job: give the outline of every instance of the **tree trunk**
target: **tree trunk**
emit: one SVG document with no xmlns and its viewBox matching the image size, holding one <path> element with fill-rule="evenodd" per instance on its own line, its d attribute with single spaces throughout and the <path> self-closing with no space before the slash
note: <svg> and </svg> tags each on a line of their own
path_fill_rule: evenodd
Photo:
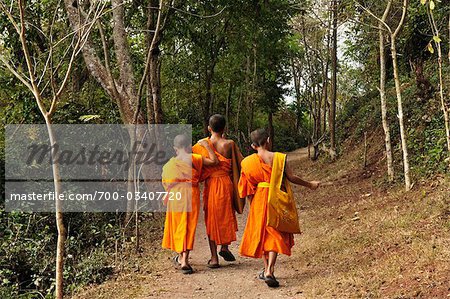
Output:
<svg viewBox="0 0 450 299">
<path fill-rule="evenodd" d="M 241 148 L 240 137 L 239 122 L 240 118 L 240 114 L 242 98 L 242 88 L 241 90 L 238 99 L 237 109 L 235 123 L 235 131 L 237 139 L 238 144 Z"/>
<path fill-rule="evenodd" d="M 332 72 L 331 81 L 331 97 L 330 101 L 329 122 L 330 144 L 330 148 L 331 158 L 335 160 L 336 154 L 336 136 L 335 132 L 336 128 L 336 110 L 337 88 L 337 29 L 338 7 L 338 0 L 332 0 L 333 23 L 332 28 L 332 40 L 331 63 Z"/>
<path fill-rule="evenodd" d="M 208 128 L 209 118 L 211 115 L 212 94 L 211 90 L 212 86 L 213 72 L 215 72 L 208 67 L 206 70 L 205 79 L 205 100 L 203 110 L 204 127 L 204 131 L 205 135 L 209 134 Z"/>
<path fill-rule="evenodd" d="M 273 118 L 273 112 L 271 111 L 269 111 L 268 116 L 268 124 L 269 142 L 269 150 L 272 151 L 274 146 L 274 135 Z"/>
<path fill-rule="evenodd" d="M 160 72 L 161 62 L 159 56 L 159 49 L 157 46 L 152 52 L 150 60 L 149 74 L 150 80 L 152 97 L 154 113 L 154 123 L 158 124 L 162 124 L 164 120 L 163 116 L 162 103 L 161 93 Z"/>
<path fill-rule="evenodd" d="M 392 151 L 391 142 L 390 132 L 390 128 L 387 117 L 387 104 L 385 91 L 386 77 L 386 66 L 384 38 L 382 24 L 379 24 L 379 41 L 380 63 L 380 86 L 379 88 L 381 104 L 381 115 L 383 128 L 385 136 L 385 143 L 387 162 L 387 167 L 388 179 L 391 183 L 394 179 L 394 172 Z M 384 18 L 387 17 L 387 13 L 385 13 Z"/>
<path fill-rule="evenodd" d="M 298 70 L 293 59 L 291 61 L 291 65 L 293 77 L 295 93 L 295 97 L 297 106 L 296 113 L 296 133 L 298 134 L 300 133 L 301 117 L 301 100 L 300 89 L 301 71 L 300 66 Z"/>
<path fill-rule="evenodd" d="M 233 85 L 231 81 L 229 84 L 228 94 L 226 104 L 225 116 L 227 121 L 227 124 L 230 124 L 230 118 L 231 104 L 233 89 Z"/>
<path fill-rule="evenodd" d="M 409 163 L 407 144 L 407 140 L 406 131 L 404 124 L 403 108 L 400 81 L 398 73 L 398 64 L 397 57 L 395 36 L 391 34 L 391 52 L 393 64 L 393 69 L 395 85 L 397 99 L 398 109 L 398 117 L 400 130 L 401 142 L 403 157 L 404 174 L 405 184 L 405 188 L 408 192 L 411 188 L 410 172 Z"/>
<path fill-rule="evenodd" d="M 64 263 L 64 256 L 66 236 L 66 229 L 63 220 L 62 202 L 58 200 L 55 200 L 55 214 L 57 230 L 57 238 L 56 259 L 55 280 L 56 278 L 55 297 L 58 299 L 62 299 L 64 289 L 63 285 L 64 279 L 63 273 Z M 50 143 L 52 150 L 51 154 L 53 161 L 58 161 L 54 147 L 57 142 L 52 126 L 52 122 L 50 117 L 44 116 L 47 128 Z M 59 170 L 59 163 L 52 163 L 53 180 L 54 186 L 55 198 L 57 199 L 60 193 L 62 194 L 60 171 Z"/>
<path fill-rule="evenodd" d="M 439 76 L 439 80 L 440 82 L 439 87 L 439 91 L 441 103 L 441 107 L 443 112 L 444 118 L 446 135 L 447 145 L 447 149 L 450 153 L 450 137 L 449 116 L 449 112 L 446 106 L 443 91 L 443 85 L 442 64 L 442 52 L 440 43 L 435 43 L 437 44 L 438 52 L 438 56 Z"/>
<path fill-rule="evenodd" d="M 150 49 L 153 39 L 155 39 L 152 51 L 150 53 L 150 58 L 147 79 L 148 90 L 150 91 L 150 99 L 147 98 L 147 116 L 149 124 L 159 124 L 163 123 L 163 115 L 161 93 L 160 70 L 161 62 L 159 57 L 160 53 L 159 45 L 161 40 L 161 31 L 158 31 L 158 35 L 155 37 L 158 15 L 159 0 L 150 0 L 147 11 L 148 15 L 147 22 L 147 29 L 150 33 L 147 37 L 147 48 Z"/>
</svg>

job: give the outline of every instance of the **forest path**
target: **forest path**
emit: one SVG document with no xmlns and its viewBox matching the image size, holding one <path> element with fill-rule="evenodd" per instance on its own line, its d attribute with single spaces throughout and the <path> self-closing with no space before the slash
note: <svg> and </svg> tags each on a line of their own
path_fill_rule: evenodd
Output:
<svg viewBox="0 0 450 299">
<path fill-rule="evenodd" d="M 239 244 L 244 230 L 249 207 L 247 204 L 244 213 L 237 216 L 238 225 L 237 240 L 230 245 L 230 249 L 236 257 L 236 262 L 229 263 L 220 258 L 221 267 L 217 269 L 209 269 L 206 265 L 210 255 L 204 220 L 203 211 L 199 217 L 194 248 L 190 255 L 190 262 L 195 272 L 191 275 L 184 275 L 178 270 L 174 268 L 170 258 L 173 254 L 152 244 L 146 248 L 145 238 L 143 238 L 144 255 L 154 255 L 151 259 L 151 270 L 139 270 L 146 273 L 137 273 L 121 274 L 114 280 L 109 280 L 100 285 L 93 286 L 78 294 L 73 298 L 155 298 L 159 297 L 170 298 L 187 298 L 191 297 L 210 298 L 272 298 L 297 297 L 301 292 L 297 278 L 300 252 L 298 243 L 293 250 L 293 257 L 279 256 L 277 263 L 276 274 L 281 286 L 277 289 L 269 289 L 257 276 L 264 266 L 261 259 L 242 258 L 238 253 Z M 308 152 L 305 147 L 289 154 L 290 160 L 294 165 L 299 161 L 307 159 Z M 300 236 L 296 241 L 300 243 Z M 140 268 L 146 268 L 143 264 Z M 158 239 L 156 244 L 161 243 Z"/>
<path fill-rule="evenodd" d="M 239 241 L 241 240 L 245 225 L 249 206 L 247 205 L 243 214 L 237 216 L 239 228 L 237 235 L 237 242 L 233 242 L 230 247 L 236 258 L 235 262 L 229 263 L 220 258 L 221 267 L 217 269 L 209 269 L 206 265 L 210 255 L 202 212 L 199 221 L 196 234 L 196 242 L 192 251 L 190 262 L 196 272 L 191 275 L 184 275 L 173 268 L 170 262 L 165 261 L 166 266 L 163 272 L 155 281 L 142 289 L 144 293 L 137 298 L 152 298 L 161 296 L 171 298 L 201 297 L 206 298 L 244 298 L 248 297 L 273 298 L 294 297 L 299 289 L 294 280 L 297 272 L 295 266 L 300 251 L 294 249 L 293 257 L 280 256 L 277 266 L 276 275 L 282 287 L 278 289 L 269 289 L 257 276 L 263 267 L 262 260 L 240 257 L 238 253 Z M 300 149 L 290 154 L 291 161 L 298 161 L 307 158 L 307 149 Z"/>
<path fill-rule="evenodd" d="M 74 298 L 80 299 L 177 298 L 417 298 L 450 298 L 448 279 L 449 275 L 450 241 L 448 234 L 450 178 L 439 176 L 429 182 L 425 181 L 410 192 L 404 192 L 401 184 L 397 188 L 387 189 L 380 184 L 384 176 L 384 163 L 382 157 L 383 142 L 374 142 L 375 146 L 369 152 L 368 167 L 362 167 L 362 149 L 357 146 L 346 152 L 336 161 L 331 163 L 326 158 L 314 162 L 307 158 L 309 153 L 305 148 L 289 153 L 289 160 L 296 173 L 308 180 L 316 179 L 326 183 L 316 191 L 293 185 L 293 190 L 300 210 L 299 215 L 303 234 L 295 236 L 295 244 L 290 257 L 281 255 L 277 261 L 276 274 L 281 288 L 270 289 L 256 277 L 263 267 L 262 260 L 239 257 L 238 248 L 245 225 L 248 205 L 242 215 L 238 215 L 238 240 L 229 247 L 238 260 L 230 264 L 220 259 L 222 267 L 218 269 L 210 269 L 205 265 L 209 259 L 209 251 L 202 214 L 199 219 L 196 240 L 191 256 L 191 263 L 195 271 L 193 275 L 184 275 L 174 268 L 171 259 L 173 252 L 161 249 L 162 219 L 145 219 L 141 230 L 143 252 L 140 256 L 132 255 L 123 259 L 126 269 L 99 285 L 93 285 L 77 293 Z M 131 249 L 134 243 L 128 242 Z"/>
</svg>

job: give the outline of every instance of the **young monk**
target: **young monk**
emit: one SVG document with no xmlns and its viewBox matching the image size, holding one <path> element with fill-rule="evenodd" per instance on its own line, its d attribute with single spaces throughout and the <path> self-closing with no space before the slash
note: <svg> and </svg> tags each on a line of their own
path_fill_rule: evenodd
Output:
<svg viewBox="0 0 450 299">
<path fill-rule="evenodd" d="M 307 187 L 314 190 L 318 187 L 320 183 L 316 181 L 307 182 L 295 175 L 287 162 L 284 154 L 272 152 L 268 150 L 269 140 L 269 134 L 263 129 L 257 129 L 251 133 L 252 148 L 258 152 L 245 158 L 241 164 L 241 176 L 239 182 L 239 192 L 241 197 L 247 197 L 251 202 L 251 204 L 246 226 L 240 248 L 240 255 L 255 258 L 263 258 L 264 264 L 264 270 L 259 276 L 260 279 L 264 280 L 269 287 L 278 287 L 279 283 L 276 279 L 274 273 L 275 264 L 278 254 L 282 254 L 291 255 L 291 249 L 294 244 L 293 234 L 281 232 L 274 228 L 267 225 L 267 218 L 268 200 L 272 171 L 272 166 L 275 159 L 284 159 L 283 164 L 286 166 L 280 170 L 278 176 L 284 176 L 290 182 Z"/>
<path fill-rule="evenodd" d="M 191 153 L 191 144 L 189 139 L 184 135 L 177 135 L 174 139 L 174 148 L 176 153 L 176 157 L 172 158 L 164 165 L 162 175 L 162 182 L 165 189 L 168 193 L 166 197 L 167 210 L 166 214 L 162 247 L 173 250 L 178 253 L 174 258 L 174 262 L 176 266 L 181 266 L 181 270 L 183 274 L 192 274 L 193 270 L 189 263 L 189 253 L 193 248 L 196 228 L 200 207 L 200 193 L 198 184 L 203 166 L 212 166 L 216 165 L 220 162 L 214 152 L 206 141 L 199 141 L 209 155 L 205 157 Z"/>
<path fill-rule="evenodd" d="M 216 166 L 205 167 L 202 176 L 202 180 L 205 180 L 205 185 L 203 197 L 206 229 L 211 253 L 211 257 L 207 265 L 210 268 L 216 268 L 220 267 L 217 249 L 217 245 L 222 245 L 219 254 L 226 261 L 235 261 L 235 258 L 228 248 L 229 244 L 236 240 L 237 223 L 234 209 L 233 208 L 233 184 L 231 179 L 232 163 L 231 159 L 233 151 L 241 158 L 242 154 L 232 140 L 223 138 L 226 122 L 224 116 L 217 114 L 210 116 L 208 129 L 212 137 L 204 139 L 214 151 L 219 160 L 219 164 Z M 206 156 L 206 151 L 199 145 L 193 146 L 193 152 Z"/>
</svg>

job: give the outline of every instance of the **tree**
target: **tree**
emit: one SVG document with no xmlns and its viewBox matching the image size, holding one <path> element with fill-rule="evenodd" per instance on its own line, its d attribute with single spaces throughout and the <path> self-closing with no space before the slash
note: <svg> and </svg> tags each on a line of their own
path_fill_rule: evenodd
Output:
<svg viewBox="0 0 450 299">
<path fill-rule="evenodd" d="M 323 17 L 318 15 L 322 13 L 321 9 L 326 3 L 320 2 L 311 8 L 312 13 L 311 17 L 304 12 L 294 22 L 294 29 L 299 33 L 299 41 L 303 49 L 299 53 L 294 59 L 293 63 L 294 85 L 297 95 L 297 99 L 303 99 L 303 103 L 298 102 L 299 108 L 302 104 L 308 107 L 311 125 L 310 138 L 314 151 L 311 158 L 314 160 L 318 158 L 319 154 L 319 146 L 325 140 L 326 117 L 328 106 L 328 74 L 330 62 L 330 48 L 332 25 L 331 14 L 325 12 Z M 321 30 L 316 29 L 321 27 Z"/>
<path fill-rule="evenodd" d="M 439 28 L 436 23 L 433 11 L 434 11 L 435 7 L 434 1 L 425 1 L 421 1 L 423 5 L 427 5 L 427 12 L 429 19 L 430 25 L 432 29 L 433 35 L 432 41 L 433 41 L 437 50 L 437 56 L 439 79 L 439 95 L 441 104 L 441 108 L 443 113 L 444 119 L 444 123 L 446 134 L 447 149 L 450 153 L 450 127 L 449 110 L 445 102 L 444 95 L 444 87 L 442 65 L 442 55 L 441 40 L 440 35 Z M 428 48 L 432 54 L 434 51 L 431 40 L 428 46 Z M 450 25 L 450 16 L 449 18 L 449 27 Z M 449 57 L 450 60 L 450 54 Z"/>
<path fill-rule="evenodd" d="M 403 0 L 402 10 L 402 14 L 400 19 L 397 25 L 394 30 L 384 21 L 375 15 L 369 10 L 363 6 L 362 8 L 378 21 L 385 29 L 389 33 L 390 41 L 390 47 L 392 59 L 393 67 L 393 72 L 396 94 L 397 100 L 398 118 L 400 130 L 401 143 L 403 156 L 404 176 L 405 184 L 405 188 L 408 192 L 412 187 L 411 183 L 409 162 L 407 144 L 407 137 L 404 122 L 403 108 L 402 95 L 400 83 L 398 61 L 396 44 L 396 40 L 404 24 L 406 17 L 409 1 L 410 0 Z M 389 0 L 386 6 L 386 10 L 384 11 L 388 10 L 392 4 L 392 0 Z"/>
<path fill-rule="evenodd" d="M 391 7 L 391 2 L 388 2 L 380 21 L 378 30 L 379 34 L 379 46 L 380 68 L 380 78 L 379 89 L 381 104 L 381 112 L 382 124 L 385 136 L 385 142 L 387 165 L 387 169 L 388 179 L 391 183 L 394 179 L 394 174 L 393 159 L 391 141 L 390 132 L 390 128 L 387 117 L 386 92 L 386 69 L 385 46 L 385 37 L 383 23 L 385 23 Z"/>
<path fill-rule="evenodd" d="M 52 125 L 52 118 L 57 109 L 58 104 L 68 83 L 76 58 L 87 39 L 92 28 L 103 11 L 104 6 L 99 2 L 90 22 L 81 23 L 76 32 L 71 32 L 57 41 L 54 41 L 55 22 L 60 15 L 59 8 L 56 6 L 53 18 L 47 21 L 50 25 L 45 37 L 45 42 L 41 45 L 47 52 L 46 58 L 33 51 L 29 38 L 27 29 L 29 22 L 26 18 L 27 8 L 23 0 L 17 0 L 19 22 L 16 22 L 13 11 L 7 8 L 4 3 L 0 1 L 0 8 L 7 16 L 19 38 L 23 57 L 28 75 L 23 74 L 20 70 L 11 64 L 7 52 L 14 50 L 5 51 L 0 57 L 3 64 L 9 71 L 29 89 L 33 96 L 47 127 L 50 144 L 53 149 L 51 153 L 53 161 L 57 161 L 57 154 L 55 146 L 57 142 Z M 58 235 L 57 239 L 55 279 L 56 283 L 55 296 L 59 299 L 63 297 L 63 281 L 64 251 L 66 236 L 66 230 L 63 219 L 62 202 L 56 199 L 55 204 L 55 213 Z M 58 163 L 52 163 L 54 191 L 57 198 L 62 192 L 59 167 Z M 57 48 L 65 44 L 65 39 L 70 41 L 63 52 L 68 54 L 59 58 L 55 53 Z"/>
<path fill-rule="evenodd" d="M 407 12 L 409 0 L 404 0 L 402 8 L 402 14 L 401 18 L 396 27 L 394 31 L 391 28 L 386 22 L 379 20 L 381 24 L 385 27 L 389 33 L 390 37 L 390 47 L 392 59 L 393 67 L 393 72 L 396 94 L 397 99 L 398 117 L 403 157 L 404 174 L 405 184 L 405 188 L 408 192 L 411 188 L 410 171 L 407 144 L 407 135 L 404 123 L 403 107 L 400 78 L 399 77 L 398 62 L 396 44 L 396 40 L 404 24 Z M 392 0 L 389 0 L 387 6 L 389 8 L 392 4 Z"/>
<path fill-rule="evenodd" d="M 332 71 L 331 80 L 331 92 L 330 105 L 329 122 L 330 144 L 330 154 L 332 159 L 335 159 L 336 155 L 336 109 L 337 87 L 337 67 L 338 69 L 337 60 L 337 45 L 338 7 L 338 0 L 332 0 L 332 36 L 331 59 L 331 73 Z"/>
</svg>

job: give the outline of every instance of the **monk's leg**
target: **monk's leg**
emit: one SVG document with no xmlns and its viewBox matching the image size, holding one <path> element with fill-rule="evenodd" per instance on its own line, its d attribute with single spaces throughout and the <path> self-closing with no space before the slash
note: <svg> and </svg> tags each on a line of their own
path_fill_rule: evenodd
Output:
<svg viewBox="0 0 450 299">
<path fill-rule="evenodd" d="M 271 251 L 270 253 L 269 251 L 267 265 L 265 269 L 265 276 L 273 276 L 274 274 L 274 269 L 278 253 L 276 252 Z"/>
<path fill-rule="evenodd" d="M 189 266 L 189 253 L 190 251 L 188 250 L 183 252 L 182 251 L 180 260 L 181 266 L 182 267 Z"/>
<path fill-rule="evenodd" d="M 218 264 L 219 262 L 217 250 L 217 246 L 215 241 L 209 239 L 209 237 L 208 236 L 210 250 L 211 254 L 210 264 Z"/>
</svg>

